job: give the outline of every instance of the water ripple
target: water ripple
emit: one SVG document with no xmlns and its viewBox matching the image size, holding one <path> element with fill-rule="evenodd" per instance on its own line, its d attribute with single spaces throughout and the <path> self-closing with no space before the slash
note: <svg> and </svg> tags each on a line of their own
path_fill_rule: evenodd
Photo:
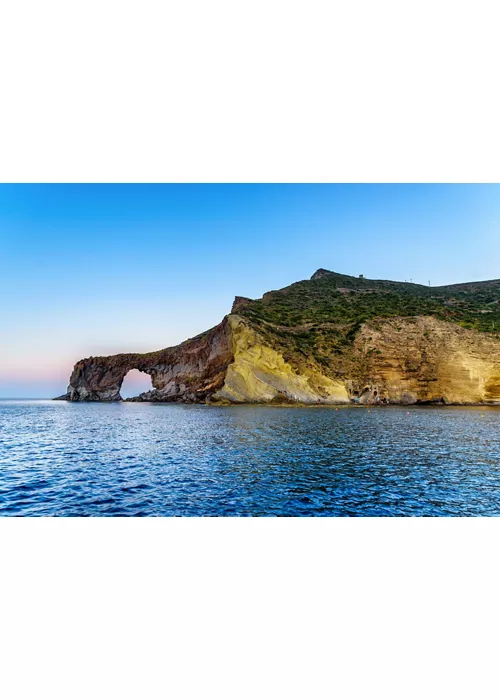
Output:
<svg viewBox="0 0 500 700">
<path fill-rule="evenodd" d="M 140 404 L 67 404 L 63 402 L 0 402 L 0 515 L 87 516 L 398 516 L 500 515 L 500 409 L 432 407 L 408 408 L 388 407 L 368 410 L 360 407 L 330 408 L 285 408 L 256 406 L 222 407 Z"/>
</svg>

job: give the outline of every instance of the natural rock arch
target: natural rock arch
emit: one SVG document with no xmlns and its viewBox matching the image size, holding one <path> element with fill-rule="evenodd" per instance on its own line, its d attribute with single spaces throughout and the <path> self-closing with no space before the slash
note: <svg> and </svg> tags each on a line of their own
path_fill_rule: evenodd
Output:
<svg viewBox="0 0 500 700">
<path fill-rule="evenodd" d="M 137 369 L 150 375 L 153 383 L 153 368 L 145 365 L 141 360 L 139 355 L 131 354 L 125 354 L 107 357 L 92 357 L 82 360 L 76 364 L 70 379 L 70 384 L 68 388 L 68 397 L 74 401 L 122 401 L 120 390 L 125 376 L 132 370 Z"/>
<path fill-rule="evenodd" d="M 208 399 L 222 387 L 228 366 L 234 359 L 231 331 L 226 317 L 218 326 L 177 346 L 146 354 L 132 353 L 101 357 L 92 357 L 81 360 L 74 366 L 67 392 L 62 398 L 72 401 L 122 401 L 120 391 L 124 377 L 133 369 L 150 375 L 153 390 L 140 395 L 137 399 L 151 401 L 203 401 Z"/>
</svg>

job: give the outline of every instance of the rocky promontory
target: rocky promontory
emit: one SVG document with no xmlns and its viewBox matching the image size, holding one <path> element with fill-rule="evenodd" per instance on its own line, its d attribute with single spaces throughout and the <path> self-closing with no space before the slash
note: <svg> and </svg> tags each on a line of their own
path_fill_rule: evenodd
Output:
<svg viewBox="0 0 500 700">
<path fill-rule="evenodd" d="M 66 395 L 58 398 L 70 401 L 121 401 L 120 390 L 124 377 L 133 368 L 151 375 L 153 390 L 132 399 L 142 401 L 213 403 L 297 403 L 302 404 L 371 403 L 500 404 L 500 280 L 438 287 L 346 276 L 320 269 L 312 278 L 266 294 L 259 301 L 237 296 L 230 314 L 212 329 L 175 347 L 145 354 L 131 353 L 83 359 L 75 364 Z"/>
</svg>

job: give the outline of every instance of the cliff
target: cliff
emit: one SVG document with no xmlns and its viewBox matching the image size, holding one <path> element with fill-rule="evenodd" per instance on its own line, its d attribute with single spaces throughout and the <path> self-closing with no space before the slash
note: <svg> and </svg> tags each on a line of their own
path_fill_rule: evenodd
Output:
<svg viewBox="0 0 500 700">
<path fill-rule="evenodd" d="M 266 294 L 259 301 L 237 296 L 230 314 L 216 327 L 175 347 L 145 354 L 124 354 L 80 360 L 74 367 L 67 393 L 59 398 L 74 401 L 119 401 L 122 381 L 129 370 L 138 369 L 150 375 L 154 389 L 133 399 L 143 401 L 220 402 L 280 402 L 314 404 L 361 403 L 500 403 L 500 281 L 470 283 L 433 288 L 415 284 L 350 277 L 320 269 L 312 278 Z"/>
<path fill-rule="evenodd" d="M 156 401 L 181 401 L 202 402 L 223 386 L 227 367 L 233 361 L 232 340 L 228 320 L 224 319 L 222 323 L 208 331 L 175 347 L 145 354 L 122 354 L 104 357 L 91 357 L 77 362 L 70 378 L 67 394 L 59 398 L 74 401 L 121 401 L 120 388 L 126 374 L 132 369 L 137 369 L 150 375 L 154 389 L 141 396 L 143 400 Z"/>
</svg>

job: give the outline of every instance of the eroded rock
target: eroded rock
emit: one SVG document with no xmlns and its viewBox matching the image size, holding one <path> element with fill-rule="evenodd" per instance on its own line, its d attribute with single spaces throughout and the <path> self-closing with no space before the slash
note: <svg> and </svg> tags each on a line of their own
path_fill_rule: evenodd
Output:
<svg viewBox="0 0 500 700">
<path fill-rule="evenodd" d="M 232 341 L 228 322 L 225 318 L 222 323 L 207 332 L 174 347 L 146 354 L 122 354 L 104 357 L 92 357 L 78 361 L 73 370 L 65 399 L 71 401 L 121 401 L 120 388 L 126 374 L 133 368 L 150 375 L 154 390 L 141 395 L 138 399 L 152 401 L 189 401 L 198 402 L 207 400 L 223 385 L 227 366 L 233 360 Z"/>
</svg>

